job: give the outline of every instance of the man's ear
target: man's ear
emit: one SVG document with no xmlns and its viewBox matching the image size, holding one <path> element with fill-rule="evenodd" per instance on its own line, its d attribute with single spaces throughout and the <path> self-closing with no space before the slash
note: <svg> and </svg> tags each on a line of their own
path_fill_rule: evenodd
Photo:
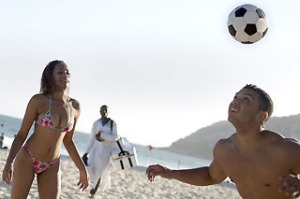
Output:
<svg viewBox="0 0 300 199">
<path fill-rule="evenodd" d="M 260 115 L 260 118 L 263 124 L 265 122 L 268 120 L 269 116 L 267 111 L 262 111 Z"/>
</svg>

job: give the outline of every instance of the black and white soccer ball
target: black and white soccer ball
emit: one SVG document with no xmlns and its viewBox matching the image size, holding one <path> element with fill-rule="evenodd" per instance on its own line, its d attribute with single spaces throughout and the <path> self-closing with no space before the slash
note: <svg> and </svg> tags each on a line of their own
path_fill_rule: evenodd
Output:
<svg viewBox="0 0 300 199">
<path fill-rule="evenodd" d="M 249 4 L 245 4 L 235 8 L 230 14 L 228 18 L 228 22 L 227 23 L 229 32 L 234 39 L 244 44 L 251 44 L 256 42 L 263 38 L 266 34 L 268 29 L 267 19 L 265 14 L 263 10 L 253 5 Z"/>
</svg>

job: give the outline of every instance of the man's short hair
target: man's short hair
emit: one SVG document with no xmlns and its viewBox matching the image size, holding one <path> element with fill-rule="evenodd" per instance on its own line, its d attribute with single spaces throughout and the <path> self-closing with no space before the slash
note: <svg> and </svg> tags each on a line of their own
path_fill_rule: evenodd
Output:
<svg viewBox="0 0 300 199">
<path fill-rule="evenodd" d="M 242 89 L 249 89 L 253 91 L 258 94 L 259 100 L 259 106 L 260 110 L 268 112 L 268 119 L 270 118 L 273 112 L 273 102 L 271 98 L 268 93 L 267 93 L 263 90 L 255 85 L 249 84 L 248 84 Z"/>
</svg>

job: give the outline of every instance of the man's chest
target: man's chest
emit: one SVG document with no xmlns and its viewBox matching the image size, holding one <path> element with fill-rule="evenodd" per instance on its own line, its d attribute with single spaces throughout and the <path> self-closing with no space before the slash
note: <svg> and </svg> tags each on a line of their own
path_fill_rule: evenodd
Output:
<svg viewBox="0 0 300 199">
<path fill-rule="evenodd" d="M 221 166 L 225 172 L 230 178 L 234 182 L 237 184 L 244 184 L 250 186 L 264 186 L 268 187 L 274 185 L 278 186 L 280 182 L 279 177 L 286 172 L 287 172 L 288 168 L 283 167 L 280 163 L 277 157 L 264 151 L 260 151 L 247 156 L 236 153 L 222 157 L 221 164 Z"/>
</svg>

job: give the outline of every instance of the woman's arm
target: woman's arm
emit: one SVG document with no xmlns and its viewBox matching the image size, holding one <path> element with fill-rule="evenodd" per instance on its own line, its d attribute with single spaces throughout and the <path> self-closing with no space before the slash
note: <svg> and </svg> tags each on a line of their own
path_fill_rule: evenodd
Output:
<svg viewBox="0 0 300 199">
<path fill-rule="evenodd" d="M 79 154 L 76 146 L 73 140 L 74 128 L 73 129 L 70 133 L 69 131 L 64 138 L 63 143 L 64 141 L 64 145 L 70 157 L 79 171 L 80 177 L 79 175 L 79 180 L 78 184 L 79 188 L 84 190 L 85 189 L 88 187 L 89 183 L 88 175 L 86 169 L 82 160 Z"/>
<path fill-rule="evenodd" d="M 38 98 L 35 94 L 28 103 L 22 122 L 20 129 L 17 134 L 11 146 L 9 154 L 4 168 L 2 177 L 5 182 L 9 184 L 11 183 L 12 165 L 13 162 L 17 154 L 22 146 L 28 135 L 30 129 L 36 117 L 37 113 L 37 110 Z"/>
<path fill-rule="evenodd" d="M 63 140 L 64 145 L 70 157 L 78 169 L 80 173 L 80 178 L 78 184 L 83 190 L 87 188 L 89 184 L 88 179 L 88 175 L 86 169 L 82 160 L 79 154 L 76 146 L 74 142 L 73 137 L 75 130 L 76 125 L 80 114 L 80 109 L 79 102 L 76 101 L 77 100 L 72 100 L 75 102 L 72 103 L 74 107 L 76 110 L 76 114 L 74 114 L 74 124 L 73 129 L 69 132 L 67 132 Z"/>
</svg>

